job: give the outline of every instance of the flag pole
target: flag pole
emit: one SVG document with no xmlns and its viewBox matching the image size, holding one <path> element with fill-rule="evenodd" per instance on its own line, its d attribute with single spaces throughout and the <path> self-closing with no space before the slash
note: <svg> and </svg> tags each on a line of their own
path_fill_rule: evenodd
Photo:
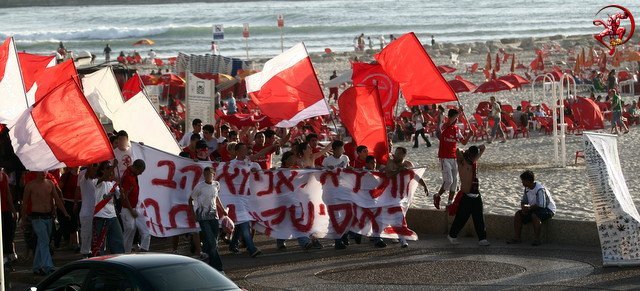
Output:
<svg viewBox="0 0 640 291">
<path fill-rule="evenodd" d="M 335 114 L 333 114 L 326 98 L 324 95 L 324 92 L 321 88 L 321 93 L 326 106 L 329 112 L 330 117 L 335 129 L 337 134 L 338 129 L 337 125 L 335 121 Z M 315 73 L 315 69 L 313 66 L 313 63 L 310 58 L 305 44 L 302 42 L 306 54 L 312 67 L 313 68 L 314 68 L 314 75 L 316 79 L 318 86 L 320 86 L 317 74 Z"/>
</svg>

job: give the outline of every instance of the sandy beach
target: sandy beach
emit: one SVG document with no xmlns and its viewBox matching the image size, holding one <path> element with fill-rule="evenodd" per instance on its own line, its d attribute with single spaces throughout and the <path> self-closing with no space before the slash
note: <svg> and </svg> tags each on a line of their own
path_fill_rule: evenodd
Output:
<svg viewBox="0 0 640 291">
<path fill-rule="evenodd" d="M 583 149 L 583 136 L 568 134 L 566 138 L 567 167 L 561 168 L 554 166 L 553 155 L 553 137 L 537 131 L 532 131 L 530 138 L 509 139 L 505 144 L 495 143 L 489 144 L 479 166 L 480 188 L 483 196 L 486 213 L 510 215 L 518 208 L 523 189 L 518 175 L 526 169 L 534 170 L 537 179 L 550 189 L 558 206 L 557 219 L 594 220 L 591 195 L 587 180 L 584 159 L 578 159 L 578 164 L 574 165 L 575 152 Z M 437 65 L 448 65 L 457 68 L 456 72 L 443 75 L 448 80 L 453 79 L 455 75 L 459 75 L 479 86 L 484 80 L 484 76 L 480 70 L 474 74 L 465 73 L 465 63 L 479 63 L 481 69 L 485 65 L 486 53 L 490 50 L 495 65 L 495 55 L 501 47 L 508 53 L 516 53 L 517 62 L 528 66 L 535 56 L 534 48 L 541 48 L 546 44 L 559 44 L 564 49 L 588 49 L 596 44 L 590 35 L 569 37 L 559 36 L 540 38 L 508 39 L 469 44 L 436 44 L 436 48 L 425 46 Z M 640 158 L 634 150 L 640 140 L 640 133 L 633 126 L 630 133 L 619 137 L 618 142 L 621 163 L 630 192 L 636 204 L 640 206 L 640 176 L 634 173 L 640 165 Z M 395 146 L 403 146 L 409 149 L 408 159 L 426 167 L 427 171 L 424 177 L 432 194 L 437 192 L 442 181 L 437 154 L 438 141 L 434 141 L 432 148 L 428 148 L 422 144 L 419 149 L 412 149 L 410 142 L 398 142 Z M 481 101 L 488 101 L 490 96 L 496 96 L 497 100 L 515 106 L 519 105 L 521 100 L 532 100 L 538 104 L 542 97 L 540 86 L 536 87 L 536 96 L 532 95 L 531 86 L 527 85 L 520 91 L 506 91 L 490 94 L 477 94 L 465 93 L 459 94 L 460 102 L 470 113 L 475 112 L 476 105 Z M 378 50 L 369 50 L 364 53 L 338 53 L 332 59 L 317 53 L 311 56 L 315 68 L 321 81 L 327 81 L 333 69 L 340 73 L 350 69 L 349 61 L 358 56 L 359 60 L 367 62 L 374 60 L 372 55 Z M 546 66 L 553 64 L 560 65 L 563 69 L 572 68 L 572 64 L 563 65 L 569 55 L 561 52 L 553 53 L 544 61 Z M 432 196 L 426 198 L 422 190 L 418 190 L 412 207 L 434 209 Z M 449 57 L 451 52 L 459 53 L 459 65 L 451 64 Z M 501 64 L 500 76 L 508 73 L 511 63 Z M 267 58 L 256 61 L 256 68 L 260 68 Z M 623 63 L 622 67 L 636 68 L 636 64 Z M 398 112 L 403 112 L 404 102 L 400 100 Z M 610 123 L 605 121 L 606 130 L 600 132 L 609 132 Z M 623 96 L 624 102 L 631 101 L 632 96 Z M 470 142 L 467 146 L 480 144 L 484 141 Z M 589 97 L 587 92 L 579 92 L 579 96 Z M 525 70 L 515 70 L 519 74 L 524 75 Z M 328 88 L 325 93 L 328 97 Z"/>
</svg>

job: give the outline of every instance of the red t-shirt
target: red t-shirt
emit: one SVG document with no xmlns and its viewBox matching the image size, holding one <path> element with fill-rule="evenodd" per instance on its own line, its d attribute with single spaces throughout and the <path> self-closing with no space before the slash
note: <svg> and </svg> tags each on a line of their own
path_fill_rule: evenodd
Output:
<svg viewBox="0 0 640 291">
<path fill-rule="evenodd" d="M 62 194 L 64 199 L 73 200 L 75 200 L 75 195 L 77 186 L 78 176 L 67 172 L 63 174 L 60 180 L 63 182 L 63 187 L 61 188 Z"/>
<path fill-rule="evenodd" d="M 357 169 L 361 169 L 365 168 L 366 164 L 366 160 L 367 159 L 363 160 L 358 157 L 356 157 L 353 161 L 353 167 Z"/>
<path fill-rule="evenodd" d="M 197 157 L 197 156 L 196 152 L 191 150 L 189 147 L 184 147 L 182 151 L 188 153 L 190 158 L 192 159 L 196 159 Z"/>
<path fill-rule="evenodd" d="M 8 188 L 8 183 L 9 177 L 4 172 L 0 172 L 0 197 L 1 211 L 4 212 L 11 211 L 11 208 L 8 202 L 8 192 L 6 191 Z"/>
<path fill-rule="evenodd" d="M 227 162 L 231 161 L 231 159 L 229 151 L 227 149 L 226 144 L 222 144 L 224 145 L 218 147 L 217 151 L 220 157 L 222 162 Z"/>
<path fill-rule="evenodd" d="M 139 189 L 137 174 L 136 176 L 128 167 L 123 174 L 122 179 L 122 185 L 123 191 L 130 191 L 128 195 L 128 199 L 131 207 L 135 209 L 138 203 Z"/>
<path fill-rule="evenodd" d="M 262 169 L 270 169 L 272 165 L 272 155 L 275 151 L 275 147 L 274 147 L 266 154 L 254 160 L 254 162 L 258 163 Z M 258 153 L 270 145 L 266 145 L 260 146 L 256 144 L 257 145 L 254 145 L 252 149 L 254 154 Z"/>
<path fill-rule="evenodd" d="M 440 142 L 439 146 L 438 157 L 442 159 L 456 159 L 457 142 L 463 138 L 461 133 L 457 125 L 448 126 L 447 124 L 443 124 L 442 131 L 440 137 Z"/>
<path fill-rule="evenodd" d="M 355 160 L 356 158 L 356 144 L 353 142 L 349 142 L 344 144 L 344 154 L 349 157 L 350 160 Z"/>
</svg>

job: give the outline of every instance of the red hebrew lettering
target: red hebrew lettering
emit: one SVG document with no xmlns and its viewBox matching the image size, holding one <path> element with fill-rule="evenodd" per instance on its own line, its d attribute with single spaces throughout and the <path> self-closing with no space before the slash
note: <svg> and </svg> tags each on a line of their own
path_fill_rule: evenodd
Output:
<svg viewBox="0 0 640 291">
<path fill-rule="evenodd" d="M 331 224 L 338 235 L 339 234 L 343 234 L 352 221 L 353 219 L 353 215 L 351 203 L 344 203 L 342 204 L 328 205 L 328 211 Z M 338 221 L 336 216 L 342 211 L 344 211 L 344 217 L 340 223 Z"/>
<path fill-rule="evenodd" d="M 184 174 L 185 173 L 191 172 L 194 174 L 193 177 L 191 188 L 192 191 L 200 180 L 201 179 L 203 170 L 202 169 L 199 165 L 193 164 L 195 165 L 190 165 L 185 167 L 180 170 L 180 172 Z M 183 176 L 180 183 L 180 188 L 185 189 L 186 180 L 186 176 Z"/>
<path fill-rule="evenodd" d="M 178 213 L 183 212 L 187 215 L 187 221 L 189 228 L 195 228 L 196 226 L 194 217 L 192 215 L 192 211 L 189 206 L 188 204 L 178 204 L 180 205 L 176 205 L 170 210 L 169 214 L 170 224 L 172 228 L 178 228 L 176 218 Z"/>
<path fill-rule="evenodd" d="M 320 181 L 323 186 L 324 184 L 325 186 L 327 177 L 331 178 L 331 181 L 335 187 L 338 187 L 339 185 L 339 179 L 340 169 L 337 169 L 336 172 L 331 171 L 327 171 L 323 172 L 320 178 Z"/>
<path fill-rule="evenodd" d="M 226 205 L 228 209 L 227 212 L 228 216 L 232 221 L 237 222 L 236 206 L 233 204 L 228 204 Z"/>
<path fill-rule="evenodd" d="M 251 172 L 247 171 L 243 169 L 242 171 L 241 169 L 242 180 L 239 191 L 239 195 L 245 195 L 245 193 L 246 185 L 250 175 L 251 175 Z M 247 191 L 246 195 L 250 195 L 251 194 Z"/>
<path fill-rule="evenodd" d="M 146 209 L 149 209 L 150 205 L 153 208 L 155 216 L 155 219 L 147 215 L 148 219 L 149 217 L 149 221 L 147 224 L 148 227 L 151 227 L 152 230 L 157 233 L 158 231 L 162 234 L 164 234 L 164 228 L 162 222 L 161 214 L 160 209 L 158 202 L 154 199 L 150 198 L 148 198 L 143 201 L 143 203 Z M 156 230 L 156 225 L 158 225 L 159 229 L 160 230 Z"/>
<path fill-rule="evenodd" d="M 274 188 L 274 174 L 272 171 L 268 171 L 263 173 L 268 177 L 268 181 L 269 185 L 267 189 L 260 191 L 256 192 L 257 197 L 258 196 L 261 196 L 266 195 L 273 194 Z"/>
<path fill-rule="evenodd" d="M 276 217 L 272 219 L 271 218 L 270 223 L 276 225 L 282 223 L 282 222 L 286 216 L 286 212 L 287 208 L 286 206 L 280 206 L 275 208 L 266 210 L 261 212 L 262 217 L 274 216 Z"/>
<path fill-rule="evenodd" d="M 303 224 L 302 221 L 306 220 L 305 219 L 305 211 L 302 210 L 301 217 L 296 217 L 295 212 L 296 214 L 296 207 L 297 206 L 293 205 L 289 207 L 289 212 L 293 226 L 298 230 L 302 232 L 309 232 L 313 226 L 314 218 L 314 204 L 310 201 L 308 202 L 307 217 L 307 222 Z"/>
<path fill-rule="evenodd" d="M 409 188 L 411 180 L 415 177 L 415 173 L 412 171 L 409 170 L 401 172 L 398 176 L 397 181 L 399 185 L 396 189 L 400 190 L 399 191 L 400 197 L 401 199 L 408 195 L 409 191 Z M 395 187 L 392 187 L 392 196 L 397 199 L 397 194 L 394 190 Z M 406 184 L 405 186 L 405 182 L 406 180 Z M 408 180 L 407 178 L 408 175 Z"/>
<path fill-rule="evenodd" d="M 237 193 L 234 184 L 234 179 L 240 174 L 240 170 L 238 168 L 234 168 L 232 173 L 229 172 L 229 164 L 225 164 L 222 169 L 222 173 L 218 176 L 218 181 L 224 182 L 232 195 L 237 195 Z"/>
<path fill-rule="evenodd" d="M 355 175 L 355 182 L 353 190 L 354 193 L 358 193 L 360 191 L 361 187 L 362 178 L 367 174 L 367 172 L 363 172 L 350 170 L 344 170 L 343 173 L 346 173 Z"/>
<path fill-rule="evenodd" d="M 326 215 L 326 205 L 323 203 L 322 202 L 319 206 L 319 215 Z"/>
<path fill-rule="evenodd" d="M 377 218 L 382 212 L 382 208 L 375 208 L 374 207 L 375 211 L 374 213 L 373 209 L 367 208 L 358 208 L 361 210 L 361 214 L 357 221 L 359 222 L 358 226 L 360 229 L 364 228 L 365 222 L 370 219 L 372 226 L 372 228 L 374 232 L 375 233 L 379 232 L 379 228 L 380 228 L 379 224 L 377 222 Z"/>
<path fill-rule="evenodd" d="M 278 181 L 275 186 L 277 194 L 283 193 L 282 188 L 283 185 L 290 189 L 288 190 L 290 191 L 294 191 L 294 188 L 293 181 L 299 172 L 293 171 L 292 170 L 291 175 L 288 179 L 285 175 L 283 171 L 278 171 L 277 175 L 278 179 Z"/>
<path fill-rule="evenodd" d="M 168 187 L 169 188 L 176 189 L 177 185 L 175 181 L 173 180 L 174 178 L 176 167 L 174 162 L 169 160 L 160 160 L 162 161 L 158 161 L 157 165 L 158 167 L 167 166 L 168 168 L 167 178 L 165 179 L 161 179 L 155 178 L 151 180 L 152 185 Z"/>
<path fill-rule="evenodd" d="M 400 226 L 389 226 L 384 229 L 383 232 L 389 234 L 396 234 L 404 236 L 409 236 L 413 235 L 413 231 L 408 228 L 404 214 L 402 209 L 399 205 L 395 207 L 391 207 L 387 209 L 387 213 L 391 215 L 398 214 L 402 215 L 402 222 Z"/>
<path fill-rule="evenodd" d="M 374 173 L 374 175 L 379 177 L 381 180 L 380 179 L 380 184 L 375 188 L 369 191 L 369 193 L 373 199 L 380 197 L 383 194 L 385 190 L 389 185 L 391 181 L 386 175 L 378 173 Z"/>
</svg>

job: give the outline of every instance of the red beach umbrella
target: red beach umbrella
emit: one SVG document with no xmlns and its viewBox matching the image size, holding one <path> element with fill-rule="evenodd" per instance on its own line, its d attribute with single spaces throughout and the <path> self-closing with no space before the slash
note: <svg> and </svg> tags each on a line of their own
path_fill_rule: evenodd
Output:
<svg viewBox="0 0 640 291">
<path fill-rule="evenodd" d="M 513 89 L 516 87 L 512 84 L 506 81 L 497 79 L 493 79 L 489 81 L 484 83 L 477 87 L 474 93 L 490 93 Z"/>
<path fill-rule="evenodd" d="M 499 80 L 503 80 L 508 82 L 517 87 L 519 87 L 522 85 L 530 84 L 530 82 L 525 78 L 519 75 L 515 74 L 508 74 L 498 78 Z"/>
<path fill-rule="evenodd" d="M 456 93 L 465 92 L 473 92 L 477 87 L 476 85 L 468 81 L 461 78 L 459 79 L 449 80 L 448 82 L 451 87 Z"/>
</svg>

